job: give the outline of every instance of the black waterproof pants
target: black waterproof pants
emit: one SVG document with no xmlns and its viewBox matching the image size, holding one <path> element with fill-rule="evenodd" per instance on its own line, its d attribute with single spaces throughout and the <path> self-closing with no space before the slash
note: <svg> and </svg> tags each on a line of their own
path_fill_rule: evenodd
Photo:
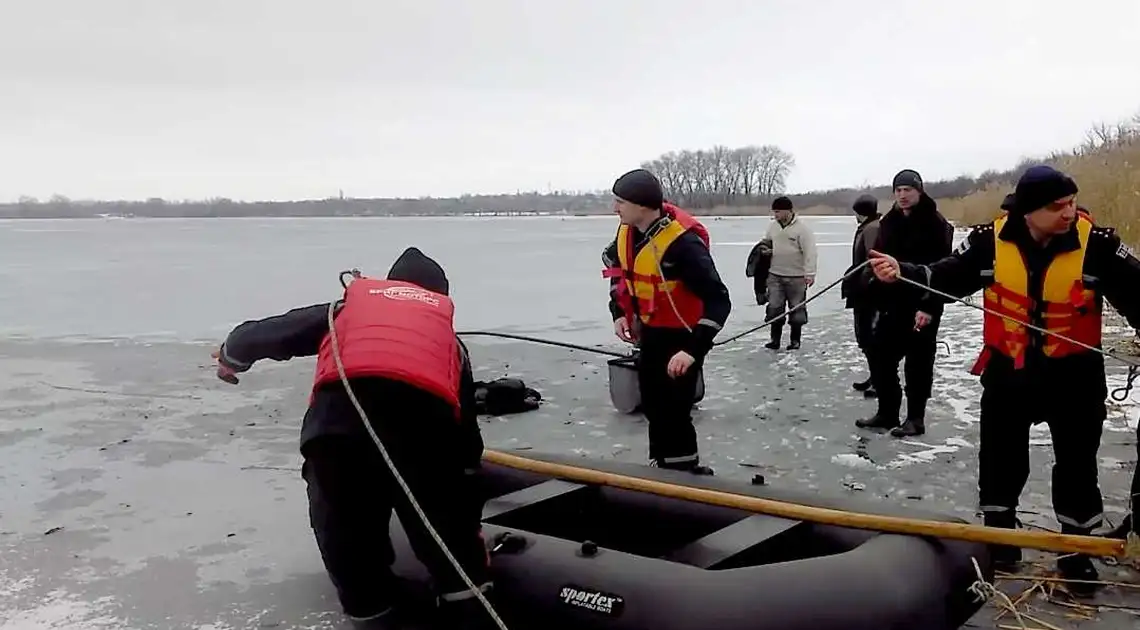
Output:
<svg viewBox="0 0 1140 630">
<path fill-rule="evenodd" d="M 870 308 L 863 306 L 858 306 L 853 308 L 853 319 L 855 339 L 857 345 L 866 355 L 872 344 L 877 312 L 874 308 Z"/>
<path fill-rule="evenodd" d="M 1030 399 L 1035 394 L 1024 389 L 1019 390 L 986 384 L 981 401 L 978 485 L 980 506 L 988 523 L 1013 523 L 1020 496 L 1030 474 L 1029 438 L 1031 425 L 1038 421 L 1047 422 L 1051 433 L 1055 462 L 1052 469 L 1052 497 L 1055 514 L 1064 532 L 1083 533 L 1101 525 L 1103 520 L 1103 503 L 1098 481 L 1098 453 L 1106 412 L 1103 397 L 1096 397 L 1095 387 L 1090 395 L 1082 395 L 1080 389 L 1074 388 L 1063 395 L 1050 399 L 1048 405 L 1034 405 Z"/>
<path fill-rule="evenodd" d="M 302 448 L 304 459 L 302 474 L 307 483 L 311 524 L 326 570 L 335 586 L 345 614 L 362 618 L 381 613 L 397 601 L 391 566 L 394 554 L 389 535 L 389 520 L 394 509 L 419 560 L 428 568 L 441 603 L 473 597 L 411 506 L 364 427 L 358 435 L 323 435 L 307 441 Z M 393 462 L 431 523 L 476 586 L 489 587 L 489 559 L 481 533 L 481 502 L 477 497 L 472 476 L 466 472 L 456 433 L 456 421 L 451 417 L 435 417 L 431 414 L 393 413 L 394 403 L 364 405 Z"/>
<path fill-rule="evenodd" d="M 648 423 L 649 457 L 657 466 L 665 468 L 690 469 L 699 463 L 697 440 L 692 417 L 692 409 L 696 394 L 697 380 L 703 362 L 699 360 L 684 374 L 677 378 L 670 377 L 666 370 L 670 359 L 684 347 L 688 332 L 666 331 L 645 331 L 641 342 L 638 375 L 642 411 Z"/>
<path fill-rule="evenodd" d="M 922 416 L 932 391 L 933 371 L 937 348 L 936 342 L 941 316 L 936 314 L 930 323 L 920 331 L 914 331 L 914 314 L 905 312 L 880 312 L 874 329 L 869 357 L 873 385 L 878 394 L 879 415 L 885 418 L 895 418 L 899 416 L 903 393 L 898 374 L 899 363 L 904 359 L 905 390 L 908 402 L 908 416 Z"/>
</svg>

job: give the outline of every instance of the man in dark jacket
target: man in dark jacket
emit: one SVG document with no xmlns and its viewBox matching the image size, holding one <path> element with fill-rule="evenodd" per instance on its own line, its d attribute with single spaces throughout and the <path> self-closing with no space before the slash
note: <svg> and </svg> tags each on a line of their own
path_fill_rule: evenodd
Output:
<svg viewBox="0 0 1140 630">
<path fill-rule="evenodd" d="M 481 534 L 481 502 L 477 500 L 471 473 L 479 464 L 484 449 L 475 414 L 474 382 L 467 350 L 454 334 L 447 278 L 438 264 L 412 247 L 399 256 L 385 280 L 358 278 L 348 285 L 344 299 L 337 302 L 336 331 L 345 372 L 374 429 L 429 520 L 473 583 L 485 592 L 490 586 L 487 552 Z M 391 511 L 396 510 L 418 559 L 427 566 L 434 580 L 443 618 L 475 628 L 492 621 L 423 525 L 365 428 L 340 379 L 331 351 L 327 303 L 292 310 L 280 316 L 245 322 L 234 329 L 216 353 L 219 377 L 232 383 L 258 360 L 317 356 L 317 374 L 301 431 L 302 473 L 308 487 L 311 525 L 323 560 L 344 611 L 359 628 L 387 628 L 393 606 L 399 603 L 398 581 L 390 568 L 395 558 L 387 530 Z"/>
<path fill-rule="evenodd" d="M 1103 302 L 1106 298 L 1134 329 L 1140 327 L 1140 262 L 1110 228 L 1096 226 L 1076 209 L 1077 184 L 1068 176 L 1045 165 L 1028 168 L 1017 184 L 1014 206 L 1007 215 L 975 229 L 951 256 L 926 266 L 899 263 L 889 256 L 872 253 L 874 272 L 881 281 L 891 283 L 898 275 L 960 298 L 984 289 L 985 308 L 1004 316 L 985 314 L 983 350 L 972 372 L 981 376 L 979 471 L 979 499 L 986 526 L 1015 528 L 1018 499 L 1030 473 L 1029 440 L 1031 424 L 1048 422 L 1055 458 L 1052 474 L 1053 504 L 1063 534 L 1086 535 L 1103 524 L 1103 504 L 1098 482 L 1098 451 L 1105 417 L 1107 389 L 1103 354 L 1084 347 L 1101 348 Z M 1097 572 L 1086 555 L 1060 557 L 1057 568 L 1068 580 L 1096 580 Z M 993 558 L 1003 565 L 1020 560 L 1020 548 L 997 547 Z M 1087 594 L 1094 586 L 1075 582 L 1068 585 L 1075 594 Z M 898 293 L 921 293 L 910 285 L 899 285 Z M 1014 322 L 1025 322 L 1054 333 L 1048 335 Z"/>
<path fill-rule="evenodd" d="M 857 345 L 867 359 L 869 368 L 871 343 L 877 312 L 873 304 L 866 296 L 866 274 L 859 273 L 846 277 L 841 286 L 841 297 L 845 299 L 845 307 L 853 310 L 854 332 Z M 878 201 L 873 195 L 863 194 L 855 201 L 852 208 L 859 220 L 853 239 L 852 262 L 845 275 L 866 261 L 878 238 L 881 215 L 878 211 Z M 872 380 L 869 375 L 864 381 L 857 382 L 852 386 L 858 391 L 863 391 L 866 397 L 873 398 L 877 393 L 873 386 Z"/>
<path fill-rule="evenodd" d="M 878 396 L 878 410 L 873 417 L 855 422 L 859 428 L 888 428 L 895 437 L 922 435 L 925 431 L 925 413 L 927 401 L 931 395 L 937 336 L 945 301 L 932 294 L 918 294 L 880 290 L 879 283 L 870 281 L 870 296 L 878 312 L 871 352 L 871 379 Z M 932 263 L 950 254 L 953 242 L 953 228 L 937 209 L 936 202 L 924 192 L 922 178 L 916 171 L 907 169 L 899 172 L 892 180 L 896 204 L 880 219 L 880 229 L 875 249 L 905 262 L 920 264 Z M 898 366 L 905 357 L 905 371 L 907 410 L 905 421 L 900 427 L 899 418 L 903 391 L 899 383 Z"/>
<path fill-rule="evenodd" d="M 628 343 L 636 343 L 640 347 L 638 374 L 642 410 L 649 424 L 649 458 L 654 466 L 708 475 L 714 471 L 700 464 L 697 440 L 691 412 L 701 365 L 732 309 L 729 294 L 711 257 L 703 226 L 680 208 L 665 204 L 662 186 L 655 176 L 642 168 L 624 174 L 614 182 L 615 210 L 621 219 L 616 238 L 603 250 L 604 277 L 611 277 L 609 308 L 616 336 Z"/>
</svg>

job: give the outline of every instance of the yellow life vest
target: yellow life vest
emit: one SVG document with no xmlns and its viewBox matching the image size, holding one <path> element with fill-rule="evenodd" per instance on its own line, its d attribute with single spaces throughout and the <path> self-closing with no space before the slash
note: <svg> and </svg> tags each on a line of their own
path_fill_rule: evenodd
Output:
<svg viewBox="0 0 1140 630">
<path fill-rule="evenodd" d="M 987 312 L 984 321 L 984 350 L 973 370 L 977 375 L 983 371 L 991 352 L 995 351 L 1013 359 L 1015 368 L 1023 367 L 1030 334 L 1026 327 L 1007 318 L 1030 323 L 1078 342 L 1094 347 L 1100 347 L 1102 330 L 1101 312 L 1094 292 L 1084 285 L 1084 266 L 1088 243 L 1093 224 L 1082 216 L 1078 216 L 1076 227 L 1080 244 L 1078 249 L 1058 254 L 1050 263 L 1043 282 L 1041 302 L 1036 303 L 1029 296 L 1029 275 L 1023 255 L 1016 244 L 1002 240 L 999 236 L 1009 217 L 1004 215 L 994 222 L 995 253 L 993 282 L 983 293 L 985 307 L 1006 317 Z M 1051 335 L 1045 335 L 1042 350 L 1045 356 L 1053 358 L 1088 352 L 1086 348 Z"/>
<path fill-rule="evenodd" d="M 649 240 L 635 256 L 634 234 L 632 228 L 624 224 L 619 226 L 617 237 L 618 260 L 628 294 L 633 297 L 632 304 L 642 323 L 651 327 L 682 328 L 693 329 L 703 314 L 703 303 L 678 280 L 666 280 L 662 275 L 660 262 L 669 246 L 686 232 L 687 228 L 679 220 L 668 220 L 651 229 Z M 627 318 L 631 318 L 631 313 L 627 311 Z"/>
</svg>

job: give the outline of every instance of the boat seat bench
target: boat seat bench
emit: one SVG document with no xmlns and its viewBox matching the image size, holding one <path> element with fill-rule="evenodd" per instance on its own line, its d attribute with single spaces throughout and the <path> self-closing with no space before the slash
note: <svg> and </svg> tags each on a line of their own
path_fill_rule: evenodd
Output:
<svg viewBox="0 0 1140 630">
<path fill-rule="evenodd" d="M 489 500 L 485 503 L 482 516 L 484 521 L 544 501 L 576 492 L 582 492 L 588 490 L 589 486 L 559 479 L 551 479 Z"/>
<path fill-rule="evenodd" d="M 713 569 L 735 557 L 777 537 L 801 524 L 800 521 L 759 514 L 753 514 L 687 544 L 664 555 L 662 559 L 706 569 Z M 550 500 L 592 490 L 595 486 L 566 481 L 561 479 L 550 479 L 489 500 L 484 504 L 482 520 L 489 520 Z"/>
<path fill-rule="evenodd" d="M 753 514 L 697 540 L 664 556 L 663 559 L 707 569 L 712 569 L 732 558 L 778 536 L 803 523 L 799 521 L 759 514 Z"/>
</svg>

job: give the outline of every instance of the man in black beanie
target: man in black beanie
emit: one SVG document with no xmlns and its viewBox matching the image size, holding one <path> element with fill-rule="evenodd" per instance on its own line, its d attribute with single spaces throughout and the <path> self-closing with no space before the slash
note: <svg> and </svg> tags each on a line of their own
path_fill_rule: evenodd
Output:
<svg viewBox="0 0 1140 630">
<path fill-rule="evenodd" d="M 701 464 L 691 410 L 696 396 L 697 381 L 705 358 L 731 310 L 729 294 L 710 255 L 707 231 L 695 218 L 674 205 L 665 203 L 661 184 L 651 172 L 639 168 L 623 175 L 614 182 L 615 210 L 620 219 L 616 237 L 603 251 L 603 277 L 611 278 L 609 308 L 616 336 L 628 343 L 635 343 L 639 346 L 638 373 L 641 407 L 649 426 L 649 458 L 655 466 L 712 475 L 712 469 Z"/>
<path fill-rule="evenodd" d="M 336 301 L 335 325 L 343 368 L 375 431 L 430 522 L 474 584 L 486 593 L 490 587 L 489 559 L 481 533 L 482 506 L 472 477 L 484 450 L 475 413 L 474 382 L 467 350 L 455 334 L 448 281 L 441 266 L 415 248 L 409 248 L 395 261 L 386 280 L 358 277 L 347 286 L 343 299 Z M 491 628 L 495 625 L 424 526 L 366 430 L 341 381 L 331 347 L 328 322 L 329 303 L 294 309 L 282 315 L 237 325 L 216 353 L 218 377 L 232 384 L 258 360 L 318 356 L 313 388 L 301 431 L 302 474 L 307 483 L 311 524 L 321 556 L 345 613 L 358 629 L 393 628 L 392 609 L 400 604 L 399 581 L 390 569 L 395 557 L 388 534 L 391 511 L 395 509 L 418 559 L 426 565 L 434 581 L 442 617 L 453 628 Z"/>
<path fill-rule="evenodd" d="M 870 270 L 866 269 L 865 277 L 869 283 L 866 297 L 879 313 L 871 344 L 870 362 L 872 384 L 878 396 L 878 409 L 873 417 L 856 421 L 857 427 L 890 429 L 894 437 L 924 435 L 926 405 L 931 395 L 937 336 L 944 305 L 943 299 L 929 293 L 882 291 L 880 283 L 870 282 Z M 875 249 L 905 262 L 924 264 L 935 262 L 952 252 L 953 228 L 937 209 L 936 202 L 924 192 L 922 177 L 915 170 L 905 169 L 893 178 L 895 204 L 881 219 Z M 899 381 L 898 366 L 905 357 L 906 412 L 905 421 L 899 425 L 903 391 Z"/>
<path fill-rule="evenodd" d="M 877 313 L 873 303 L 866 299 L 866 274 L 856 274 L 846 277 L 841 286 L 841 296 L 845 301 L 845 307 L 852 309 L 856 344 L 867 359 L 869 370 L 872 337 Z M 857 198 L 852 207 L 859 221 L 853 239 L 852 264 L 845 272 L 845 276 L 866 260 L 878 238 L 880 220 L 882 216 L 878 211 L 878 201 L 873 195 L 863 194 Z M 876 397 L 877 393 L 873 386 L 872 380 L 869 375 L 864 381 L 857 382 L 852 386 L 858 391 L 863 391 L 865 396 L 869 398 Z"/>
<path fill-rule="evenodd" d="M 1019 497 L 1030 473 L 1029 440 L 1031 424 L 1049 423 L 1055 460 L 1052 472 L 1053 506 L 1063 534 L 1087 535 L 1103 524 L 1103 504 L 1098 482 L 1098 450 L 1107 408 L 1104 356 L 1068 340 L 1100 349 L 1103 303 L 1106 298 L 1133 328 L 1140 328 L 1140 262 L 1110 228 L 1096 226 L 1076 209 L 1077 185 L 1070 177 L 1048 166 L 1033 166 L 1018 179 L 1011 211 L 992 222 L 975 228 L 951 256 L 929 265 L 901 264 L 889 255 L 871 253 L 876 278 L 890 284 L 900 275 L 959 298 L 984 289 L 984 306 L 1000 316 L 988 312 L 984 317 L 983 349 L 971 372 L 980 375 L 983 389 L 980 408 L 979 498 L 986 526 L 1014 528 Z M 1088 555 L 1069 555 L 1058 559 L 1059 572 L 1068 580 L 1096 580 L 1097 573 Z M 1021 560 L 1019 547 L 996 547 L 994 559 L 1006 566 Z M 1096 585 L 1073 582 L 1067 586 L 1073 594 L 1088 595 Z M 1005 317 L 1054 332 L 1048 335 L 1010 322 Z M 897 292 L 918 292 L 910 285 L 902 284 Z"/>
</svg>

